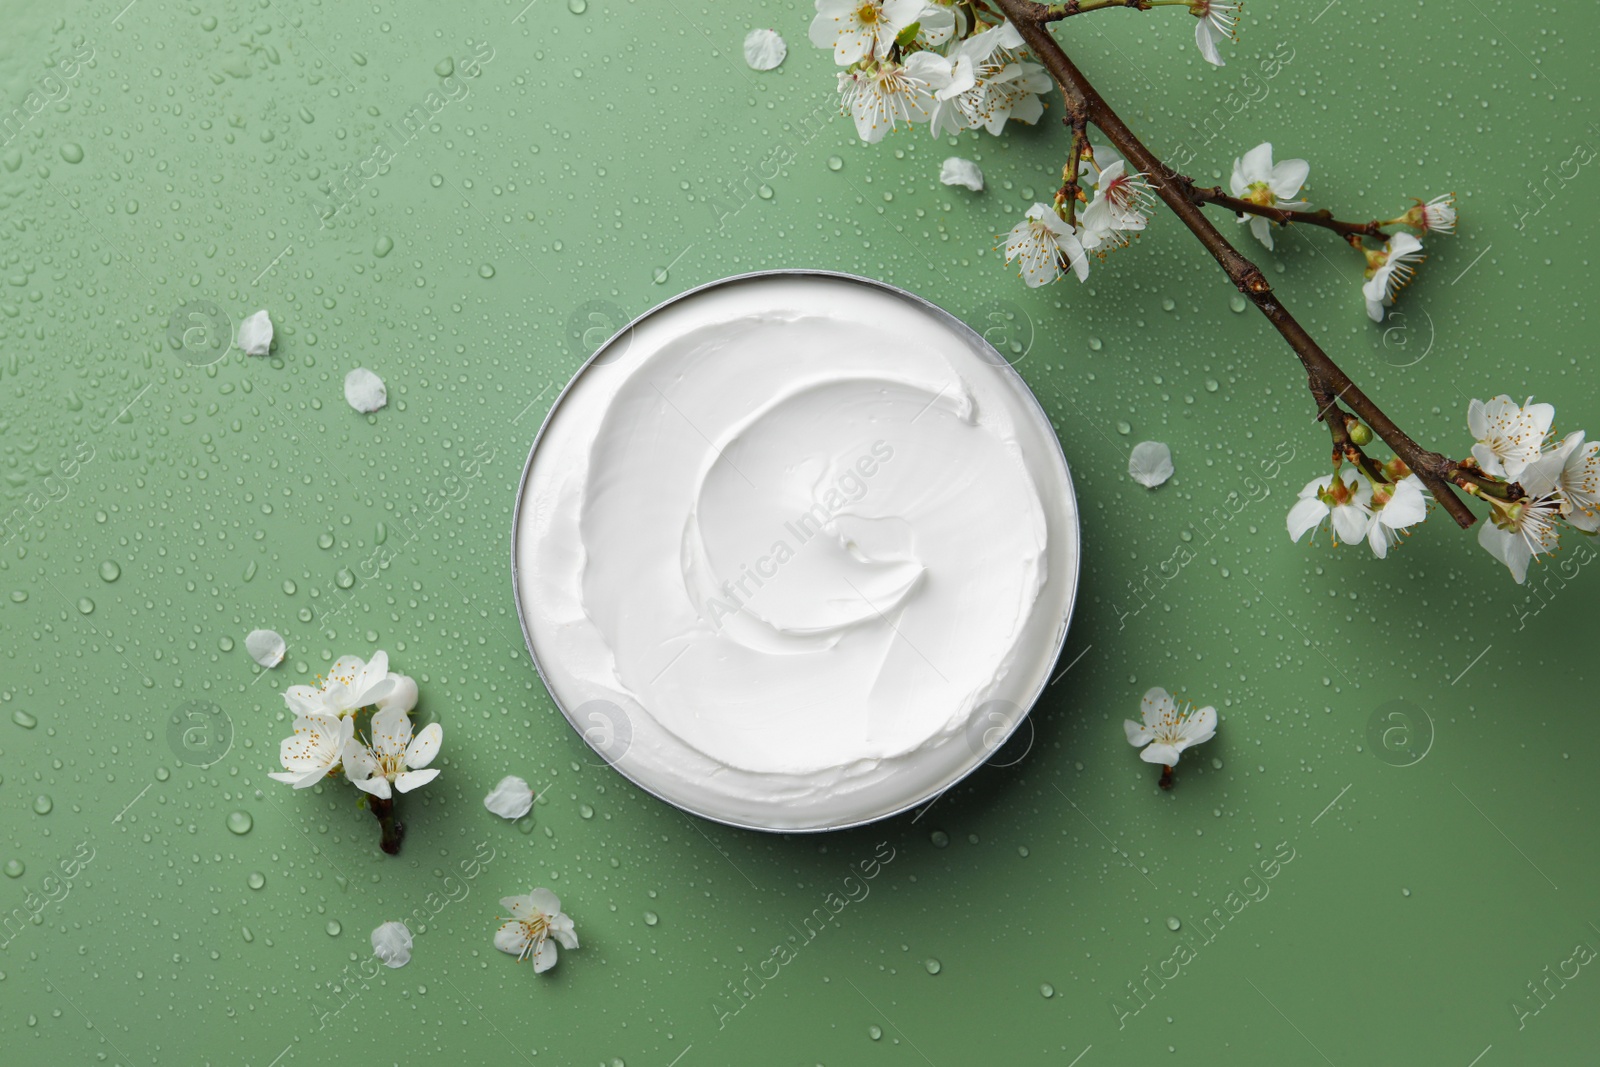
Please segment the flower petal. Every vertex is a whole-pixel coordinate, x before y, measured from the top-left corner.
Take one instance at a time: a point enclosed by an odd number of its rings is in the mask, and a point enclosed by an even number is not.
[[[1144,440],[1132,449],[1128,465],[1128,472],[1135,481],[1148,488],[1158,487],[1171,478],[1174,472],[1171,450],[1165,443]]]
[[[493,941],[496,948],[504,952],[520,957],[527,947],[528,941],[525,928],[518,922],[506,922],[495,933]]]
[[[1164,688],[1153,687],[1144,694],[1141,702],[1143,722],[1148,729],[1154,731],[1165,721],[1175,717],[1177,712],[1177,702]]]
[[[1296,542],[1308,531],[1317,528],[1328,515],[1330,510],[1327,504],[1315,497],[1304,497],[1297,501],[1290,509],[1287,520],[1287,528],[1292,540]]]
[[[1144,762],[1166,766],[1176,765],[1179,761],[1181,750],[1171,745],[1160,743],[1153,743],[1141,750],[1140,757]]]
[[[561,912],[560,900],[556,894],[545,888],[535,888],[527,895],[532,906],[547,916],[554,916]]]
[[[535,973],[542,973],[552,968],[556,965],[559,953],[555,941],[547,938],[539,943],[531,957]]]
[[[506,819],[513,820],[523,818],[531,809],[534,797],[532,789],[525,780],[517,776],[505,776],[484,799],[484,805],[489,811]]]
[[[442,740],[442,727],[437,723],[430,723],[422,729],[406,748],[404,761],[407,767],[414,769],[420,769],[428,766],[438,753]]]
[[[1306,160],[1297,158],[1281,161],[1272,167],[1268,184],[1277,198],[1284,201],[1293,201],[1309,176],[1309,164]]]
[[[245,639],[245,647],[248,653],[257,664],[268,669],[275,667],[283,660],[286,650],[286,644],[282,636],[276,632],[268,629],[257,629],[250,632]]]
[[[764,71],[775,69],[784,61],[787,53],[787,45],[783,38],[773,29],[753,29],[746,35],[743,46],[744,57],[748,66],[753,70]]]
[[[976,163],[960,157],[949,157],[943,161],[939,177],[940,182],[945,185],[958,185],[963,186],[974,192],[981,192],[984,187],[983,173]]]
[[[374,755],[381,757],[401,757],[412,740],[412,726],[409,716],[395,705],[379,709],[373,716],[371,724],[371,747]]]
[[[397,921],[390,921],[382,924],[371,932],[371,942],[375,956],[389,968],[398,969],[410,962],[413,945],[413,936],[405,924]]]
[[[1208,62],[1219,67],[1224,66],[1225,62],[1220,55],[1216,41],[1217,36],[1209,20],[1201,17],[1197,22],[1195,34],[1196,43],[1204,59]]]
[[[418,771],[410,770],[401,772],[396,776],[394,784],[395,789],[402,793],[406,793],[429,783],[441,773],[439,769],[431,768]]]
[[[1150,728],[1132,720],[1124,720],[1125,735],[1129,743],[1137,747],[1148,744],[1154,738],[1154,733]]]
[[[1217,715],[1214,707],[1207,706],[1190,713],[1184,722],[1181,733],[1182,741],[1180,748],[1188,747],[1206,742],[1214,737],[1217,724]]]
[[[384,775],[376,775],[363,779],[350,779],[352,784],[362,791],[381,799],[392,799],[393,793],[389,780]]]

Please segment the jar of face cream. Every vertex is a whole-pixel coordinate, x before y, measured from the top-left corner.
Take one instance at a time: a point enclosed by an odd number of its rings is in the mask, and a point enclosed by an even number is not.
[[[780,271],[729,278],[679,296],[645,314],[600,349],[552,407],[524,469],[513,529],[513,571],[520,615],[533,660],[556,704],[602,758],[645,790],[691,813],[740,827],[787,831],[831,830],[883,818],[933,798],[988,759],[1014,730],[1050,679],[1075,598],[1079,553],[1077,505],[1061,447],[1036,399],[1013,368],[976,333],[932,304],[880,282],[824,272]]]

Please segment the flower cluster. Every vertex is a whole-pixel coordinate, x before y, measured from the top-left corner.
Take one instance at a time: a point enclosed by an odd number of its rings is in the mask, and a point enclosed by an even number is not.
[[[432,781],[441,772],[429,767],[442,745],[442,728],[435,722],[414,735],[411,716],[419,695],[414,679],[388,671],[388,655],[378,650],[369,662],[354,656],[341,657],[318,685],[293,685],[284,692],[284,700],[295,716],[292,735],[280,743],[280,761],[284,769],[268,776],[299,789],[309,788],[327,777],[341,775],[364,794],[384,829],[384,851],[398,851],[401,828],[392,816],[394,793],[407,793]]]
[[[1108,251],[1128,245],[1132,237],[1147,227],[1153,196],[1141,173],[1129,170],[1126,162],[1107,147],[1089,147],[1078,164],[1078,187],[1093,190],[1081,212],[1069,197],[1058,195],[1054,206],[1036,202],[1005,237],[1006,262],[1018,261],[1021,277],[1030,288],[1056,281],[1068,268],[1083,282],[1089,274],[1089,252],[1101,257]]]
[[[1490,515],[1479,531],[1479,544],[1508,567],[1518,584],[1523,583],[1531,560],[1558,548],[1560,522],[1590,536],[1600,530],[1600,442],[1587,441],[1581,429],[1554,441],[1551,429],[1555,413],[1550,404],[1518,404],[1505,394],[1488,401],[1470,401],[1467,424],[1475,440],[1470,457],[1462,460],[1452,471],[1455,482],[1490,506]],[[1287,516],[1288,532],[1294,541],[1328,521],[1336,541],[1354,544],[1366,539],[1375,555],[1383,559],[1402,534],[1427,516],[1427,493],[1418,477],[1396,458],[1380,465],[1366,461],[1342,467],[1307,484]]]
[[[852,117],[861,140],[874,144],[900,125],[928,124],[934,137],[980,127],[998,135],[1010,118],[1032,124],[1044,113],[1040,95],[1049,91],[1052,83],[1039,64],[1022,61],[1022,38],[1009,22],[988,26],[969,17],[969,9],[922,0],[816,0],[817,13],[808,32],[812,44],[832,51],[837,65],[841,112]]]

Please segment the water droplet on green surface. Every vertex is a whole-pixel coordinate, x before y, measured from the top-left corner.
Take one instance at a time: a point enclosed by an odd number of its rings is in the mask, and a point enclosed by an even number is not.
[[[70,164],[80,163],[84,157],[84,151],[81,145],[75,142],[66,142],[60,146],[60,154],[63,159]]]
[[[451,76],[455,70],[455,65],[452,57],[448,56],[438,62],[434,67],[434,71],[439,77],[444,78]]]
[[[1131,426],[1127,421],[1119,420],[1115,425],[1117,432],[1122,435],[1127,435],[1131,433]]]
[[[23,728],[32,729],[36,727],[38,723],[38,719],[29,712],[19,709],[12,712],[12,721]]]
[[[253,828],[253,818],[249,813],[242,811],[234,811],[228,815],[226,821],[228,829],[235,834],[240,835],[248,833]]]
[[[325,924],[325,929],[328,935],[332,937],[338,937],[342,931],[342,925],[336,920],[330,920]]]
[[[53,810],[53,801],[48,795],[40,794],[34,800],[32,806],[34,811],[38,814],[42,815],[47,814]]]
[[[241,927],[241,931],[243,938],[247,943],[254,941],[254,936],[251,930],[247,927]]]
[[[844,162],[841,157],[834,155],[829,157],[826,162],[828,169],[836,172],[842,169]]]
[[[944,848],[948,846],[950,840],[948,834],[941,830],[935,830],[930,835],[930,841],[935,848]]]
[[[1402,888],[1402,895],[1408,898],[1412,895],[1410,888]]]
[[[766,184],[762,184],[757,188],[757,193],[760,198],[769,200],[773,198],[774,194],[773,188]]]
[[[868,1031],[869,1037],[874,1041],[882,1040],[883,1030],[878,1026],[874,1024],[869,1026]]]
[[[1094,351],[1100,351],[1103,347],[1103,342],[1097,337],[1091,336],[1088,340],[1088,347]]]
[[[16,590],[11,593],[12,602],[21,603],[28,601],[28,593],[24,590]]]
[[[580,804],[579,813],[583,819],[592,819],[595,813],[593,808],[586,804]]]
[[[113,561],[108,560],[101,563],[99,569],[99,573],[102,579],[107,582],[114,582],[120,577],[121,571],[119,565]]]
[[[587,0],[568,0],[567,6],[570,11],[575,14],[583,14],[587,9]]]
[[[355,581],[355,577],[352,571],[347,568],[340,568],[336,573],[335,578],[336,584],[343,589],[348,589],[352,587]]]
[[[156,780],[164,782],[170,779],[171,773],[167,767],[161,766],[156,769],[155,774]]]
[[[231,651],[235,646],[234,640],[228,635],[224,635],[219,638],[219,647],[221,651],[227,652]]]
[[[9,860],[5,863],[4,870],[5,874],[11,878],[19,878],[26,870],[24,863],[20,860],[14,858]]]
[[[1245,297],[1239,294],[1235,294],[1230,298],[1229,305],[1231,310],[1236,313],[1241,313],[1245,310],[1247,303]]]
[[[942,969],[942,965],[938,959],[929,957],[924,963],[924,967],[930,975],[938,975]]]
[[[258,871],[255,871],[250,873],[247,879],[247,885],[253,890],[259,890],[264,887],[266,880],[264,874]]]
[[[85,615],[91,614],[95,609],[95,604],[93,600],[87,597],[80,597],[77,603],[78,610]]]
[[[1167,918],[1166,923],[1168,929],[1172,931],[1178,931],[1181,927],[1181,921],[1177,916]]]
[[[668,280],[669,274],[668,268],[664,267],[656,267],[653,272],[653,281],[657,284],[663,284]]]
[[[330,533],[324,532],[318,536],[318,543],[319,547],[325,550],[331,548],[334,543],[334,538]]]
[[[495,268],[490,263],[484,263],[478,269],[481,278],[488,279],[495,277]]]
[[[378,258],[384,258],[394,249],[394,242],[388,235],[378,237],[374,247],[374,255]]]
[[[643,918],[646,925],[652,927],[658,924],[659,920],[659,916],[654,911],[646,911]]]
[[[295,594],[297,590],[297,586],[295,582],[286,578],[282,584],[282,589],[284,593],[291,596]]]
[[[1041,995],[1047,999],[1052,998],[1055,994],[1054,987],[1048,983],[1044,983],[1039,986]]]
[[[247,582],[251,581],[257,573],[258,565],[256,561],[251,561],[247,566],[243,574],[243,580]]]

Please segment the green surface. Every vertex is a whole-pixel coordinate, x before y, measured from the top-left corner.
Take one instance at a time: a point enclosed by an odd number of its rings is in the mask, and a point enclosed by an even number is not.
[[[1437,511],[1395,556],[1288,543],[1282,521],[1295,489],[1325,468],[1327,447],[1290,354],[1168,216],[1081,286],[1026,292],[991,247],[1060,171],[1058,126],[938,144],[923,130],[865,148],[832,109],[830,56],[807,46],[808,5],[588,0],[465,4],[0,1],[0,104],[20,108],[57,62],[93,57],[0,151],[0,515],[0,863],[3,913],[24,909],[0,953],[0,1058],[8,1064],[536,1063],[759,1064],[1543,1064],[1591,1057],[1600,981],[1573,946],[1600,946],[1590,756],[1596,744],[1592,551],[1535,569],[1539,600]],[[515,485],[539,419],[609,319],[729,273],[788,265],[848,270],[909,287],[1026,351],[1018,363],[1058,426],[1082,498],[1085,568],[1075,626],[1021,762],[984,770],[921,816],[822,838],[775,838],[692,821],[598,766],[538,685],[517,626],[506,547]],[[1203,65],[1182,11],[1088,15],[1058,30],[1114,104],[1161,151],[1189,141],[1202,178],[1263,138],[1312,162],[1311,197],[1361,218],[1455,189],[1465,218],[1382,329],[1364,318],[1356,258],[1326,235],[1291,236],[1263,262],[1291,308],[1400,422],[1425,442],[1464,453],[1466,399],[1503,392],[1555,401],[1559,428],[1600,427],[1589,367],[1596,26],[1587,6],[1252,2],[1226,69]],[[442,778],[410,801],[405,853],[390,860],[343,786],[297,794],[265,778],[289,724],[279,693],[346,654],[378,649],[422,683],[422,715],[445,724]],[[1224,722],[1163,795],[1119,725],[1153,684],[1219,707]],[[539,885],[558,891],[584,943],[542,977],[492,948],[499,897]],[[188,302],[236,321],[265,306],[280,327],[272,358],[204,360],[167,346],[168,313]],[[167,741],[169,719],[194,704],[220,707],[232,744],[210,767],[185,763]],[[418,936],[413,963],[368,981],[369,930],[407,916]],[[488,815],[480,797],[507,772],[546,792],[524,828]],[[765,983],[747,976],[849,884],[867,886]],[[1127,478],[1127,447],[1149,437],[1173,446],[1178,475],[1154,493]],[[755,25],[777,26],[792,50],[777,72],[746,70],[738,42]],[[388,381],[390,407],[368,418],[345,406],[340,381],[360,364]],[[939,161],[955,151],[981,161],[991,188],[979,196],[937,185]],[[260,625],[287,636],[289,660],[263,678],[242,643]],[[1398,699],[1427,730],[1374,749],[1368,726]],[[1236,516],[1218,509],[1267,460],[1292,456]],[[433,92],[440,106],[414,138],[392,133]],[[494,54],[475,77],[440,78],[488,41]],[[845,881],[880,845],[893,857],[868,884]],[[1274,79],[1250,73],[1271,55],[1292,56]]]

